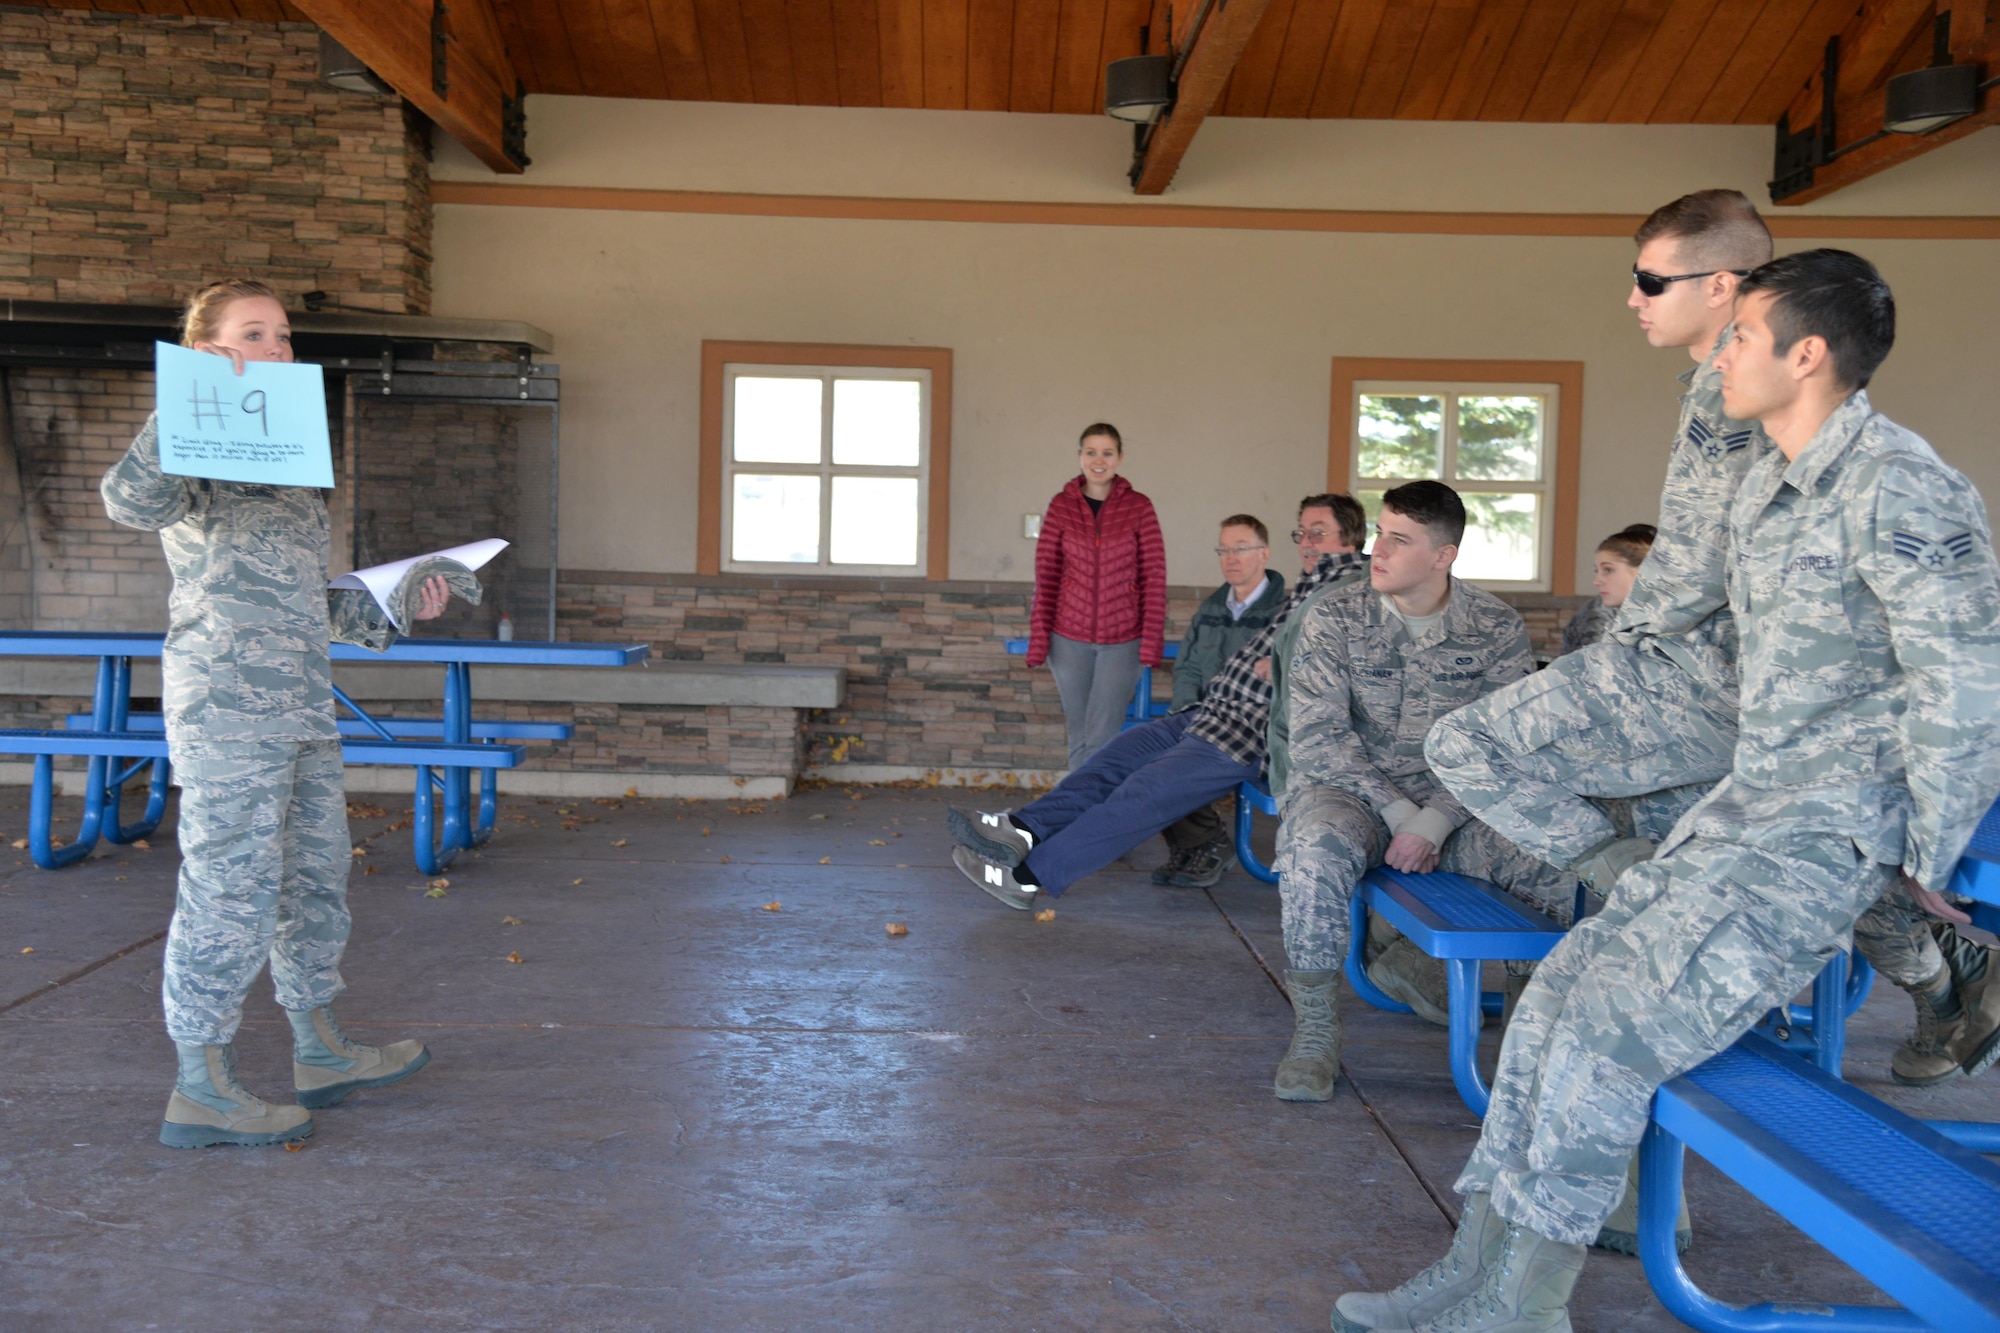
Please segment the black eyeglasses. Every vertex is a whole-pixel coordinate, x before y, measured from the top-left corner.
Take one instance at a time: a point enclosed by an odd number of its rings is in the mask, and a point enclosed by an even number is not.
[[[1739,277],[1746,276],[1750,270],[1720,270],[1665,276],[1641,270],[1635,266],[1632,271],[1633,281],[1642,294],[1650,298],[1661,296],[1670,284],[1714,275],[1718,273],[1729,273]]]

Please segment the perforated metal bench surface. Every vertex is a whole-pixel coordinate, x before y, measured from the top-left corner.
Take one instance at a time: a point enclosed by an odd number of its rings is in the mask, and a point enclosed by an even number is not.
[[[2000,1169],[1922,1123],[1753,1035],[1660,1089],[1653,1114],[1659,1130],[1682,1141],[1928,1324],[1953,1333],[2000,1332]],[[1653,1271],[1667,1261],[1655,1243],[1645,1256],[1657,1290],[1665,1284],[1700,1297],[1676,1261],[1665,1274]],[[1670,1311],[1699,1328],[1736,1328],[1739,1322],[1667,1301]],[[1855,1326],[1836,1313],[1811,1316],[1798,1326],[1830,1331]],[[1659,1211],[1671,1232],[1673,1203],[1662,1201]]]
[[[1488,882],[1449,872],[1411,874],[1378,866],[1363,879],[1363,891],[1369,905],[1412,939],[1420,949],[1434,958],[1531,960],[1543,957],[1565,935],[1564,927]]]

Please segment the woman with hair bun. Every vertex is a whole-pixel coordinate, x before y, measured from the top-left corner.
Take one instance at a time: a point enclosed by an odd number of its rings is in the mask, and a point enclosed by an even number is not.
[[[1027,664],[1032,668],[1047,662],[1054,674],[1064,710],[1071,771],[1119,732],[1141,668],[1162,663],[1165,622],[1165,569],[1163,536],[1151,501],[1117,473],[1122,463],[1122,439],[1114,426],[1099,421],[1083,430],[1078,447],[1079,471],[1051,501],[1044,516],[1036,551]]]
[[[1631,525],[1607,538],[1597,547],[1592,585],[1598,595],[1596,600],[1579,609],[1564,626],[1561,652],[1567,654],[1598,641],[1610,628],[1633,585],[1640,566],[1650,551],[1657,532],[1653,524],[1638,523]]]
[[[395,1083],[425,1065],[430,1053],[418,1040],[371,1048],[346,1039],[329,1006],[344,987],[338,968],[350,930],[346,887],[352,862],[329,655],[332,638],[382,651],[398,636],[390,619],[366,592],[327,590],[330,532],[325,496],[316,488],[244,484],[165,474],[160,465],[157,418],[149,418],[126,454],[104,477],[100,491],[112,520],[159,534],[173,580],[162,662],[165,730],[181,795],[177,829],[183,859],[163,963],[163,1007],[180,1068],[159,1135],[166,1146],[265,1145],[301,1140],[313,1131],[310,1109],[333,1105],[355,1090]],[[193,297],[185,313],[182,345],[229,358],[239,376],[248,361],[293,362],[288,316],[270,286],[234,278],[207,286]],[[238,1084],[232,1046],[249,986],[266,963],[293,1030],[296,1104],[268,1104]],[[403,623],[440,615],[450,594],[442,577],[404,594]]]

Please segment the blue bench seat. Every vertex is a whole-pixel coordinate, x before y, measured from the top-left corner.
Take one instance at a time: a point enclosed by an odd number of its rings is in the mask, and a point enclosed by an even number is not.
[[[1792,1330],[1853,1333],[1930,1329],[1959,1333],[2000,1333],[2000,1170],[1937,1128],[1904,1114],[1754,1034],[1660,1089],[1641,1153],[1640,1252],[1649,1280],[1670,1314],[1704,1333],[1782,1333]],[[1904,1307],[1826,1306],[1784,1303],[1739,1307],[1717,1301],[1700,1291],[1683,1268],[1672,1239],[1682,1186],[1683,1146],[1694,1150]]]
[[[432,739],[444,736],[443,719],[340,718],[336,724],[342,737],[379,737],[376,726],[398,739]],[[575,728],[569,723],[503,720],[499,721],[472,721],[469,731],[473,740],[569,740]],[[164,719],[161,713],[131,713],[126,720],[126,730],[143,733],[164,732]],[[66,714],[64,727],[77,730],[94,730],[94,720],[91,714]]]

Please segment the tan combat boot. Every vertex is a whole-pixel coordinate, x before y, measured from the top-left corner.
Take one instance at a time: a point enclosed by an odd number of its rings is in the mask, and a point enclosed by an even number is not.
[[[1911,993],[1917,1012],[1917,1032],[1892,1056],[1892,1078],[1903,1086],[1930,1086],[1982,1072],[2000,1059],[2000,965],[2000,950],[1987,949],[1976,979],[1965,982],[1956,967],[1948,965]]]
[[[295,1033],[295,1085],[300,1106],[316,1109],[335,1105],[355,1090],[391,1085],[420,1070],[430,1059],[429,1051],[420,1041],[406,1040],[381,1048],[360,1045],[345,1038],[328,1006],[306,1011],[287,1011]]]
[[[1566,1306],[1587,1254],[1585,1246],[1554,1241],[1517,1225],[1508,1224],[1497,1257],[1486,1268],[1479,1289],[1450,1308],[1414,1326],[1416,1333],[1573,1333]]]
[[[1427,956],[1407,937],[1398,935],[1367,969],[1367,976],[1384,994],[1407,1005],[1424,1020],[1440,1027],[1449,1027],[1449,993],[1444,962]]]
[[[1487,1268],[1497,1260],[1507,1229],[1506,1221],[1490,1208],[1490,1193],[1469,1194],[1450,1248],[1442,1259],[1387,1293],[1346,1293],[1337,1300],[1330,1321],[1334,1333],[1373,1333],[1377,1330],[1403,1331],[1453,1306],[1480,1289]]]
[[[196,1148],[215,1145],[261,1146],[291,1142],[307,1138],[314,1129],[308,1110],[298,1105],[270,1105],[246,1091],[235,1079],[233,1050],[226,1046],[176,1044],[180,1074],[169,1100],[159,1137],[164,1145],[176,1148]]]
[[[1329,1101],[1337,1078],[1341,1035],[1335,990],[1339,973],[1332,971],[1286,971],[1285,984],[1294,1009],[1295,1029],[1291,1044],[1274,1077],[1274,1093],[1279,1099],[1294,1101]]]

